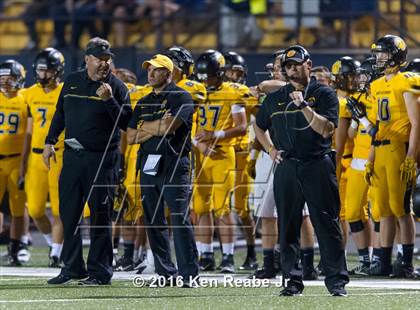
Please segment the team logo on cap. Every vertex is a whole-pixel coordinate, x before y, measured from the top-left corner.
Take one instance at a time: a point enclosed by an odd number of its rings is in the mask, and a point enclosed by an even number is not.
[[[286,55],[288,57],[293,57],[296,53],[296,51],[294,50],[289,50]]]
[[[225,59],[223,55],[219,53],[216,53],[216,58],[217,62],[221,65],[219,66],[223,68],[224,66],[225,68]]]
[[[340,62],[339,60],[335,62],[332,67],[331,73],[335,75],[335,74],[339,74],[341,67],[341,60]]]

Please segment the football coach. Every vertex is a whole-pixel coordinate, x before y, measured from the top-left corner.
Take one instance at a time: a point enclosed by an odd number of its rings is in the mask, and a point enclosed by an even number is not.
[[[80,280],[79,285],[108,285],[112,276],[112,239],[111,214],[113,206],[113,198],[117,181],[117,170],[119,158],[120,129],[125,130],[132,114],[128,92],[125,84],[111,73],[110,66],[113,56],[108,41],[95,37],[88,42],[85,52],[86,66],[83,70],[72,73],[66,78],[56,106],[56,110],[47,136],[42,158],[49,169],[50,160],[55,160],[54,146],[61,133],[65,130],[65,148],[63,158],[63,166],[59,180],[59,209],[64,231],[64,242],[61,256],[64,266],[58,276],[49,280],[48,284],[64,284],[74,280]],[[90,232],[91,240],[87,262],[87,269],[83,260],[82,245],[79,224],[86,201],[91,211],[90,221],[91,227]]]
[[[127,139],[129,144],[141,144],[138,155],[137,167],[140,171],[140,179],[141,193],[143,197],[144,219],[151,249],[153,253],[157,273],[167,279],[178,275],[183,278],[185,287],[191,287],[194,283],[187,281],[198,274],[198,256],[191,223],[189,217],[190,158],[192,117],[194,110],[192,98],[190,94],[174,84],[171,79],[173,68],[173,62],[166,56],[158,54],[142,64],[147,71],[149,84],[154,88],[152,92],[138,101],[127,131]],[[170,212],[178,270],[173,263],[171,257],[169,233],[165,217],[164,202],[166,202]]]
[[[334,90],[317,82],[315,78],[309,78],[312,65],[309,54],[302,46],[296,45],[285,50],[282,59],[282,69],[289,83],[265,98],[257,115],[255,129],[257,138],[267,152],[277,164],[274,174],[274,195],[277,208],[281,258],[283,271],[289,278],[286,288],[281,292],[282,297],[299,295],[303,292],[302,271],[298,263],[299,243],[303,207],[306,200],[309,209],[310,217],[318,239],[322,263],[326,275],[325,280],[326,287],[333,296],[346,296],[345,285],[349,282],[339,220],[340,201],[334,163],[335,155],[331,149],[331,138],[338,121],[338,100]],[[272,142],[265,134],[268,129]]]

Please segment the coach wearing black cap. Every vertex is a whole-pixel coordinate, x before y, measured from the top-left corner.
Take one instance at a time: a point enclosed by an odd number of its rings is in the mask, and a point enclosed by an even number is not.
[[[65,130],[65,149],[63,157],[63,166],[59,181],[59,209],[64,231],[64,242],[61,257],[65,265],[58,276],[49,280],[48,284],[64,284],[76,279],[83,285],[98,285],[109,284],[112,276],[112,253],[111,215],[118,163],[119,157],[120,129],[125,130],[132,113],[127,87],[109,71],[113,55],[108,41],[98,38],[93,38],[88,42],[85,54],[86,69],[72,73],[66,79],[57,103],[56,110],[46,140],[43,156],[45,164],[49,167],[50,160],[55,160],[54,146],[60,134]],[[91,212],[91,241],[86,269],[83,257],[79,223],[82,215],[83,207],[87,201]]]
[[[282,266],[285,275],[289,278],[286,288],[280,294],[284,296],[300,295],[303,291],[302,272],[298,263],[300,231],[304,201],[308,204],[310,217],[318,239],[323,267],[326,275],[325,283],[332,296],[346,296],[344,285],[349,283],[338,215],[340,206],[338,189],[335,171],[334,155],[331,151],[331,138],[338,121],[338,100],[334,90],[317,82],[314,78],[310,78],[311,62],[308,52],[302,46],[293,46],[283,51],[282,68],[289,83],[275,92],[268,95],[264,101],[256,117],[256,135],[261,144],[277,164],[274,176],[274,189],[278,218]],[[272,141],[264,134],[268,129]]]
[[[192,117],[194,110],[192,98],[190,94],[174,84],[171,80],[173,64],[169,57],[158,54],[151,59],[143,63],[143,68],[147,69],[149,84],[153,87],[153,91],[138,102],[127,130],[127,139],[129,144],[140,143],[141,145],[138,156],[138,169],[140,169],[140,183],[142,196],[147,197],[143,201],[144,215],[150,246],[153,253],[157,273],[162,276],[168,278],[179,275],[184,279],[184,284],[187,288],[194,284],[190,279],[198,274],[198,257],[192,228],[189,217],[189,200],[191,135]],[[171,256],[169,234],[164,211],[164,202],[169,206],[178,269],[173,263]]]

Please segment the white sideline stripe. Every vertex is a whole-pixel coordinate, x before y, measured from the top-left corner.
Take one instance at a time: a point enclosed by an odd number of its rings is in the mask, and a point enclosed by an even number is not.
[[[107,298],[102,298],[99,297],[95,298],[88,298],[82,299],[84,298],[70,299],[48,299],[32,300],[34,299],[28,300],[0,300],[0,304],[13,303],[34,303],[57,302],[96,302],[101,300],[108,301],[111,299]],[[390,292],[368,293],[353,293],[349,294],[349,297],[366,296],[376,296],[399,295],[420,295],[420,292],[410,291],[412,292]],[[327,293],[325,294],[305,294],[295,298],[314,297],[320,297],[333,298]],[[269,295],[259,295],[259,297],[267,297],[272,298],[278,295],[267,294]],[[195,297],[204,298],[210,298],[215,296],[188,296],[187,298]],[[125,298],[122,295],[117,298],[120,300],[122,299],[132,299],[132,297],[128,296]],[[150,299],[159,298],[156,296],[149,296]],[[237,296],[240,297],[240,295]]]
[[[351,280],[347,287],[357,288],[388,289],[415,289],[420,291],[420,281],[414,280],[362,279],[351,279]],[[55,277],[60,273],[59,269],[27,267],[0,267],[0,280],[4,285],[5,281],[13,281],[18,279],[3,279],[2,277],[8,277],[13,276],[24,277],[24,279],[20,279],[18,280],[23,280]],[[115,272],[112,279],[114,281],[132,281],[137,276],[141,276],[145,279],[149,279],[157,275],[151,274],[137,275],[130,272]],[[212,281],[216,280],[221,284],[225,275],[221,274],[216,274],[204,273],[199,276]],[[316,286],[314,287],[324,286],[324,283],[321,279],[316,281],[304,281],[305,286]],[[240,279],[244,280],[247,279],[247,275],[241,274],[231,274],[236,279]],[[277,284],[281,282],[281,277],[277,277],[276,279],[270,280],[270,284]]]

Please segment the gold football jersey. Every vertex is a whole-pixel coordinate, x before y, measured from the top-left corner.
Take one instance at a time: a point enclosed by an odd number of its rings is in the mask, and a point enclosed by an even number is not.
[[[216,90],[207,92],[207,98],[204,104],[199,104],[198,117],[198,124],[197,131],[203,130],[214,131],[226,130],[234,126],[232,115],[232,107],[235,105],[246,106],[246,102],[242,95],[238,90],[238,88],[233,86],[232,83],[225,82]],[[234,136],[233,138],[226,138],[218,141],[218,145],[227,145],[234,146],[237,140]]]
[[[32,138],[31,143],[31,148],[36,148],[43,149],[45,144],[45,139],[48,133],[49,128],[56,109],[56,105],[63,85],[61,82],[53,91],[46,93],[40,84],[37,83],[21,92],[29,108],[31,116],[33,120]],[[64,133],[61,133],[55,148],[64,148]]]
[[[238,91],[238,92],[246,103],[245,108],[247,122],[248,126],[250,124],[251,116],[254,111],[255,108],[259,105],[258,98],[254,97],[250,92],[249,87],[243,84],[235,83],[231,83],[232,87]],[[249,128],[247,128],[247,133],[243,136],[241,136],[237,137],[236,146],[241,150],[246,150],[249,146]]]
[[[0,154],[2,155],[21,154],[23,150],[23,144],[26,131],[28,114],[28,107],[23,96],[19,93],[15,98],[7,98],[0,92]]]
[[[187,79],[183,79],[178,82],[177,85],[178,86],[182,88],[186,91],[190,93],[194,102],[194,104],[198,106],[199,105],[204,103],[206,99],[207,93],[205,86],[201,83]],[[192,125],[191,136],[194,137],[197,129],[197,121],[198,115],[197,110],[196,108],[193,114]]]
[[[371,148],[372,137],[368,135],[367,131],[362,124],[359,124],[357,133],[354,139],[354,143],[353,156],[355,158],[363,159],[367,159],[369,154],[370,146]],[[373,112],[373,102],[371,97],[367,93],[359,94],[361,93],[356,93],[351,96],[356,99],[366,107],[366,112],[368,120],[374,125],[376,121],[375,118],[376,118]]]
[[[351,119],[352,116],[350,111],[348,110],[346,105],[347,101],[348,100],[344,97],[339,97],[339,118]],[[352,157],[353,150],[354,146],[354,142],[353,139],[352,139],[347,138],[346,142],[344,147],[343,158],[348,158]]]
[[[371,92],[374,103],[374,108],[378,122],[379,122],[378,131],[376,135],[376,140],[395,140],[408,142],[411,125],[408,116],[404,98],[403,95],[406,92],[410,92],[412,87],[411,84],[415,83],[416,75],[409,72],[403,73],[399,72],[389,80],[384,76],[372,82],[371,87]]]

